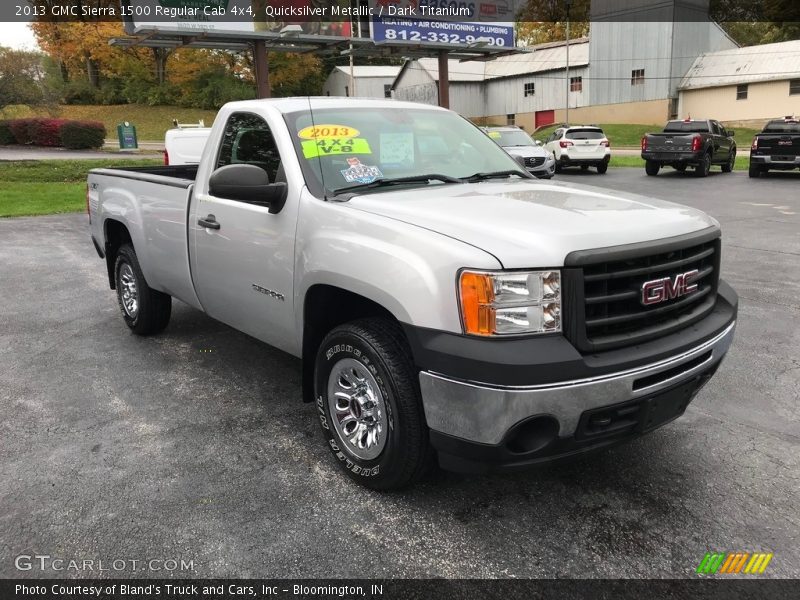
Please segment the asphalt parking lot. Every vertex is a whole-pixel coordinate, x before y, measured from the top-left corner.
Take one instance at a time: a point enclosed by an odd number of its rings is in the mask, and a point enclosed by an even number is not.
[[[0,562],[0,577],[93,575],[62,571],[16,571],[14,557],[34,553],[75,560],[191,560],[192,572],[120,571],[115,576],[273,577],[691,577],[706,551],[774,552],[766,577],[800,577],[800,352],[800,173],[752,180],[740,172],[697,179],[666,170],[655,179],[638,169],[610,169],[607,174],[568,172],[557,178],[671,199],[709,211],[723,226],[723,275],[741,294],[737,340],[715,379],[698,396],[681,419],[644,438],[591,457],[522,474],[472,477],[444,473],[403,493],[383,494],[367,491],[340,475],[320,438],[313,406],[300,403],[300,362],[176,302],[170,327],[158,337],[142,339],[127,332],[88,234],[85,214],[0,220]]]

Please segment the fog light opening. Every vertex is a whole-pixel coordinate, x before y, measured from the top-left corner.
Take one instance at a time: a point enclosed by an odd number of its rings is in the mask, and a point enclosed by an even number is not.
[[[533,417],[518,425],[508,434],[505,445],[510,452],[517,454],[528,454],[542,450],[558,437],[559,423],[554,417],[548,416]]]

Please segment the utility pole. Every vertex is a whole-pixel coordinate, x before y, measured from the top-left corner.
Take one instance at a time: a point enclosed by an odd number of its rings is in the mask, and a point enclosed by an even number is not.
[[[565,0],[566,10],[566,101],[565,120],[568,125],[569,122],[570,87],[571,89],[569,66],[569,53],[570,31],[570,19],[569,12],[571,4],[571,0]]]

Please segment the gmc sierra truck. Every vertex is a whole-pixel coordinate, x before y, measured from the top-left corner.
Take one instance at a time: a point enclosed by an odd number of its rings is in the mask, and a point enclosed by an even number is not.
[[[645,168],[647,175],[653,176],[657,175],[661,167],[668,165],[681,172],[685,171],[688,165],[694,167],[694,176],[707,177],[712,165],[720,165],[723,173],[733,172],[736,156],[736,145],[733,139],[734,131],[725,129],[717,120],[695,120],[687,119],[680,121],[668,121],[663,132],[646,134],[641,140],[641,157],[646,161]]]
[[[783,119],[769,121],[761,132],[755,136],[751,144],[749,174],[750,178],[756,178],[770,170],[792,170],[800,168],[800,121],[793,117],[788,116]]]
[[[138,335],[156,334],[169,324],[172,297],[254,337],[302,359],[303,399],[313,404],[327,446],[346,474],[374,489],[392,489],[416,481],[437,458],[441,467],[464,472],[520,468],[609,446],[645,434],[678,417],[719,366],[733,339],[738,296],[720,277],[720,227],[714,219],[699,211],[673,203],[588,187],[538,181],[473,124],[446,109],[389,100],[329,98],[292,98],[229,103],[220,110],[198,166],[96,169],[89,173],[87,198],[92,238],[128,328]]]

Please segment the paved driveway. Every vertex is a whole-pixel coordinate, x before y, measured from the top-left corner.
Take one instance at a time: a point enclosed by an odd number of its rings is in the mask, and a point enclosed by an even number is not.
[[[182,559],[194,567],[183,576],[385,577],[690,577],[707,550],[775,552],[766,576],[800,577],[799,523],[800,439],[798,392],[800,381],[800,179],[783,176],[754,181],[739,173],[699,180],[668,173],[653,179],[637,169],[611,169],[606,176],[579,173],[558,178],[676,199],[706,210],[723,222],[724,275],[742,294],[736,343],[713,382],[702,391],[683,418],[640,440],[575,462],[510,476],[465,477],[447,473],[403,493],[382,494],[366,491],[339,474],[320,438],[313,408],[300,402],[300,363],[177,302],[170,327],[160,336],[143,340],[128,333],[88,236],[85,214],[0,220],[0,554],[0,577],[16,576],[14,556],[37,553],[68,559]],[[130,568],[115,575],[164,575]],[[76,573],[27,571],[22,576],[63,575]]]

